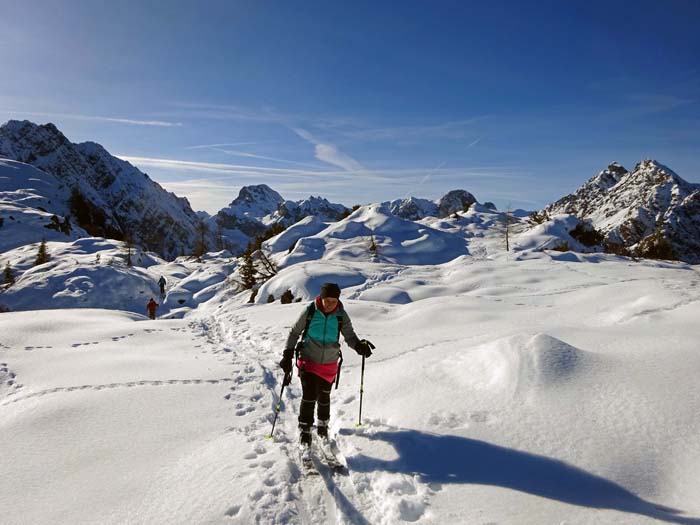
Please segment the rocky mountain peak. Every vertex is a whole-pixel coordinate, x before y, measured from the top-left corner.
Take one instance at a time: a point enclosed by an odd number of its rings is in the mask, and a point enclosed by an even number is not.
[[[646,250],[665,258],[678,258],[692,262],[700,261],[700,217],[696,212],[700,207],[700,192],[697,185],[690,184],[664,165],[652,159],[645,159],[636,165],[633,171],[627,172],[617,163],[612,164],[592,178],[575,191],[545,208],[546,215],[570,214],[591,222],[592,226],[602,233],[607,244],[619,246],[645,256]]]
[[[279,193],[275,191],[265,184],[261,184],[259,185],[255,185],[245,186],[240,189],[238,197],[231,202],[230,206],[251,205],[261,205],[267,203],[273,202],[277,204],[284,202],[284,200]]]
[[[127,235],[135,242],[166,257],[173,257],[183,252],[191,252],[195,244],[195,229],[198,219],[186,199],[181,199],[168,192],[132,165],[109,154],[105,148],[93,142],[75,144],[69,141],[53,123],[40,125],[27,121],[10,121],[0,127],[0,156],[31,165],[54,176],[71,197],[67,205],[74,220],[90,234],[120,239]]]
[[[438,207],[439,217],[446,217],[454,213],[467,210],[473,203],[477,202],[476,198],[469,192],[464,190],[451,190],[438,201]]]

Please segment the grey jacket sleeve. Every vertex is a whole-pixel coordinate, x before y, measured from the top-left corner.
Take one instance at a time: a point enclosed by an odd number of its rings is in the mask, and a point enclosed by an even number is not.
[[[354,330],[349,316],[343,308],[342,315],[342,334],[346,343],[352,348],[355,349],[359,341],[359,339]]]
[[[306,307],[302,312],[300,316],[292,327],[289,334],[286,344],[285,348],[288,350],[294,350],[295,347],[299,338],[302,334],[306,325],[306,318],[307,312]]]

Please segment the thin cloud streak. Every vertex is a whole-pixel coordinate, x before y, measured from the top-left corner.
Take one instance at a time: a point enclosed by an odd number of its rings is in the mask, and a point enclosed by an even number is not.
[[[184,124],[177,122],[171,122],[155,120],[145,120],[118,118],[86,115],[48,112],[34,112],[7,110],[7,113],[21,115],[36,116],[52,118],[60,118],[76,120],[103,122],[108,122],[122,124],[142,126],[167,127],[180,127]]]
[[[357,161],[334,146],[334,145],[322,142],[315,138],[312,134],[305,130],[300,128],[292,128],[293,131],[302,138],[315,146],[315,157],[319,160],[342,168],[349,172],[363,172],[367,170]]]
[[[119,158],[139,167],[145,167],[175,171],[194,172],[217,173],[225,174],[246,175],[261,177],[274,177],[327,176],[329,172],[315,172],[307,170],[301,170],[286,168],[276,168],[218,163],[201,162],[171,159],[140,157],[124,155],[115,155]]]
[[[221,105],[197,103],[191,103],[175,102],[170,105],[177,108],[177,112],[173,113],[179,117],[199,118],[217,120],[247,121],[265,123],[274,123],[283,124],[298,120],[298,116],[283,114],[269,108],[264,108],[260,110],[253,110],[239,106],[229,105]]]
[[[216,148],[210,148],[211,150],[230,155],[234,156],[238,156],[246,158],[252,158],[262,160],[266,160],[276,162],[296,165],[308,167],[313,168],[318,168],[318,166],[306,163],[282,159],[254,154],[251,153],[233,150],[227,150]]]
[[[187,103],[177,102],[170,104],[181,110],[172,116],[179,118],[187,117],[220,120],[245,121],[283,125],[298,133],[297,129],[309,134],[305,127],[331,132],[346,138],[364,141],[400,141],[432,138],[436,139],[459,140],[465,139],[474,125],[492,117],[488,114],[470,118],[433,124],[378,127],[368,120],[363,118],[338,116],[322,117],[280,112],[271,108],[256,110],[234,105],[218,105],[199,103]],[[316,145],[317,142],[336,150],[335,146],[306,138],[299,134],[306,140]],[[335,152],[331,151],[325,152],[320,153],[336,158]]]
[[[340,186],[348,188],[356,188],[359,183],[367,182],[394,185],[398,183],[413,187],[420,185],[422,180],[427,177],[438,182],[461,185],[467,180],[511,181],[521,179],[523,175],[509,168],[487,167],[458,167],[446,169],[439,166],[433,169],[413,168],[374,170],[360,173],[336,170],[315,171],[284,168],[273,168],[243,165],[187,161],[171,159],[153,158],[118,155],[118,157],[131,163],[142,169],[149,168],[165,171],[184,173],[205,173],[210,175],[210,179],[228,180],[245,178],[260,183],[271,179],[292,181],[302,184],[310,184],[313,180],[313,185],[318,188]]]
[[[488,117],[482,116],[462,120],[426,125],[415,125],[374,128],[370,127],[350,129],[346,126],[337,126],[330,128],[344,137],[367,141],[396,141],[428,138],[457,140],[465,138],[470,128]],[[318,127],[324,127],[321,123]]]
[[[238,142],[234,143],[226,143],[216,144],[198,145],[186,147],[185,146],[184,150],[202,149],[211,149],[221,147],[234,147],[248,145],[255,145],[262,144],[262,142]]]

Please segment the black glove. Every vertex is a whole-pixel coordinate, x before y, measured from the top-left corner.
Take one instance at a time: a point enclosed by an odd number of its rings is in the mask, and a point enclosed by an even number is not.
[[[282,368],[286,375],[291,375],[293,367],[293,355],[294,349],[285,349],[282,360],[279,362],[279,366]]]
[[[369,341],[365,339],[359,341],[355,347],[355,351],[360,355],[367,358],[372,355],[372,350],[375,349],[375,345]]]

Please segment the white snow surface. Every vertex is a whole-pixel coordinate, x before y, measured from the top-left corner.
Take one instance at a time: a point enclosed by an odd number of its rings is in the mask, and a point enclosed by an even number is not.
[[[393,216],[386,206],[372,205],[319,232],[307,231],[288,255],[289,243],[274,238],[267,244],[284,268],[259,290],[257,305],[227,283],[237,263],[225,252],[207,255],[201,263],[181,258],[169,264],[146,252],[139,268],[95,265],[96,252],[121,260],[119,243],[92,238],[69,243],[48,243],[55,261],[32,268],[33,246],[7,252],[21,273],[16,285],[0,295],[0,304],[16,296],[11,313],[0,313],[0,505],[3,523],[404,524],[700,524],[700,391],[697,387],[700,298],[700,266],[525,248],[540,242],[519,223],[513,237],[521,250],[506,254],[496,227],[502,215],[478,206],[455,217],[409,222]],[[365,363],[362,426],[358,426],[361,359],[346,345],[339,389],[332,391],[331,432],[348,467],[348,475],[334,475],[318,461],[320,476],[303,477],[297,457],[297,418],[302,394],[298,377],[284,392],[273,439],[267,439],[281,386],[279,363],[289,328],[324,281],[336,281],[344,288],[341,298],[359,336],[371,340],[377,349]],[[61,309],[46,310],[44,299],[60,293],[58,278],[85,276],[100,289],[122,275],[121,290],[101,296],[67,284]],[[153,290],[160,274],[169,281],[163,315],[153,322],[141,314],[138,289]],[[284,305],[261,300],[288,290],[303,302]],[[369,230],[380,248],[375,258],[367,254]]]
[[[464,238],[393,215],[388,203],[363,206],[346,218],[330,225],[319,233],[299,239],[290,253],[278,258],[279,266],[288,266],[302,262],[321,259],[326,260],[342,260],[365,261],[369,260],[400,264],[411,264],[416,265],[445,262],[468,252]],[[369,250],[373,237],[376,248],[375,253]]]
[[[69,193],[54,176],[27,164],[6,159],[0,159],[0,218],[3,224],[0,228],[0,253],[4,252],[31,242],[40,242],[42,238],[63,241],[83,237],[88,234],[74,223],[71,233],[67,234],[44,227],[51,224],[51,216],[56,215],[63,223],[68,212],[66,204],[69,198]]]

